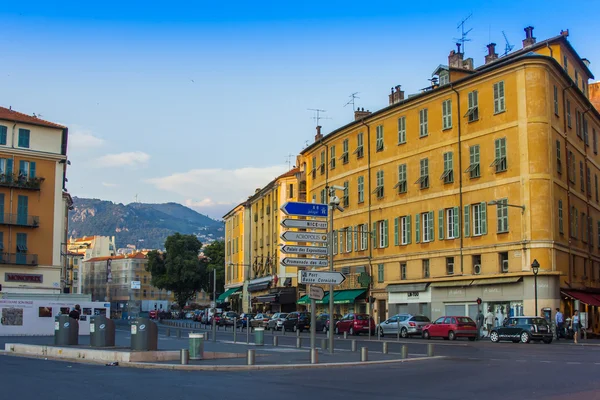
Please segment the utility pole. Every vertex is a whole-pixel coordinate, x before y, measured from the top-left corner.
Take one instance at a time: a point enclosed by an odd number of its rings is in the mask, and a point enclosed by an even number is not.
[[[217,306],[216,299],[216,266],[213,270],[213,300],[214,304],[212,322],[212,341],[216,343],[216,318],[215,320],[216,312],[216,304]]]
[[[334,285],[329,285],[329,322],[329,350],[330,354],[334,354],[334,335],[335,331],[334,316],[334,293],[333,291]],[[334,219],[333,216],[335,208],[334,202],[330,201],[330,213],[328,245],[329,257],[329,270],[330,272],[334,271],[334,265],[333,244],[334,234],[333,223]],[[334,193],[331,194],[335,195],[335,189],[329,187],[325,189]],[[333,196],[330,196],[330,200],[331,200]]]

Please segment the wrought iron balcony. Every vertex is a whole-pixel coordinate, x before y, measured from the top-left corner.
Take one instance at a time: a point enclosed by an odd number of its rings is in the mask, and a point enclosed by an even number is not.
[[[36,228],[39,227],[39,217],[37,216],[26,215],[18,214],[4,213],[0,213],[0,224],[21,226],[32,227]]]
[[[18,188],[30,190],[40,190],[41,184],[45,179],[41,177],[33,177],[33,178],[19,174],[8,174],[4,173],[0,175],[0,186],[5,187]]]
[[[20,253],[6,253],[2,252],[0,255],[0,264],[10,264],[21,265],[38,266],[38,254]]]

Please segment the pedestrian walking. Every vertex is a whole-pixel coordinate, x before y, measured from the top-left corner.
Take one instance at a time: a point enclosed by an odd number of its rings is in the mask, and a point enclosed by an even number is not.
[[[555,320],[556,330],[556,340],[558,341],[560,338],[561,333],[563,333],[563,331],[564,317],[559,308],[556,308]]]
[[[578,338],[580,330],[580,321],[579,312],[576,310],[574,313],[572,320],[572,329],[574,333],[574,343],[578,345]]]
[[[485,319],[481,309],[479,309],[476,317],[477,331],[477,335],[476,340],[480,340],[482,336],[482,330],[484,323],[484,319]]]
[[[488,312],[486,315],[486,323],[487,333],[487,337],[489,337],[494,324],[494,322],[495,318],[491,308],[488,308]]]
[[[69,317],[74,319],[78,321],[80,317],[81,313],[81,309],[79,304],[76,304],[73,310],[69,312]]]

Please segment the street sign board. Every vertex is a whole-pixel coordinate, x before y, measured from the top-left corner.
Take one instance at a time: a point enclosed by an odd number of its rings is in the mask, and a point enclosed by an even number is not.
[[[216,303],[213,301],[211,301],[210,304],[210,308],[214,308],[216,307]]]
[[[287,202],[282,205],[280,209],[287,215],[303,216],[310,217],[328,217],[328,205],[326,204],[311,203],[299,202]]]
[[[285,231],[281,236],[282,239],[286,241],[297,242],[318,242],[323,243],[327,242],[327,235],[323,233],[300,232],[290,231]]]
[[[131,281],[131,289],[137,290],[141,289],[141,281]]]
[[[285,245],[281,247],[281,252],[285,254],[294,254],[315,255],[329,255],[328,247],[307,246]]]
[[[280,224],[284,227],[290,228],[311,229],[327,229],[328,223],[324,221],[304,220],[292,219],[287,218],[282,220]]]
[[[345,275],[340,272],[313,271],[305,270],[299,270],[298,275],[299,283],[306,284],[326,284],[339,285],[344,282],[346,278]]]
[[[303,258],[296,258],[286,257],[282,259],[281,264],[285,266],[292,266],[315,267],[325,267],[328,265],[328,261],[325,259]]]
[[[318,300],[322,300],[324,297],[324,289],[318,286],[310,285],[309,290],[309,298],[311,299]]]

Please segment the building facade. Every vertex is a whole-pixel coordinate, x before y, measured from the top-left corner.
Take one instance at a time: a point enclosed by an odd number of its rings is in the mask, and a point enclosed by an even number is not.
[[[68,129],[63,126],[5,108],[0,107],[0,245],[2,249],[0,256],[0,284],[3,292],[9,293],[52,294],[61,294],[67,287],[67,263],[66,250],[68,215],[68,210],[72,205],[72,200],[65,187],[66,177]]]
[[[120,255],[104,257],[97,257],[82,261],[80,268],[80,282],[82,294],[91,294],[93,301],[111,302],[111,312],[116,318],[131,316],[137,316],[140,312],[147,311],[154,308],[153,304],[160,301],[170,304],[174,301],[172,293],[151,286],[151,275],[146,269],[148,261],[146,255],[139,253],[131,255]]]
[[[244,297],[248,297],[243,295],[243,286],[248,274],[250,263],[250,256],[245,239],[246,214],[250,213],[246,202],[240,204],[230,211],[223,217],[225,228],[225,292],[218,297],[217,302],[222,303],[227,302],[232,310],[239,312],[247,310],[247,305],[244,308]]]
[[[337,312],[368,310],[379,320],[399,312],[423,313],[433,318],[446,314],[477,315],[477,297],[501,319],[511,315],[536,314],[561,306],[569,316],[575,308],[588,312],[589,326],[598,331],[600,296],[600,206],[598,195],[600,113],[589,100],[588,81],[593,78],[587,60],[580,58],[567,39],[568,32],[538,43],[528,27],[522,49],[499,58],[492,43],[483,65],[474,69],[473,59],[465,59],[459,48],[449,54],[448,64],[436,68],[434,85],[407,99],[398,85],[389,96],[389,106],[374,113],[358,109],[353,122],[324,136],[318,131],[314,143],[301,152],[301,182],[306,182],[310,202],[328,203],[328,188],[335,185],[346,189],[337,193],[344,211],[334,213],[334,267],[350,276],[346,289],[353,289],[354,301],[341,292]],[[534,296],[536,279],[530,266],[536,259],[541,266],[537,278],[537,311]]]

